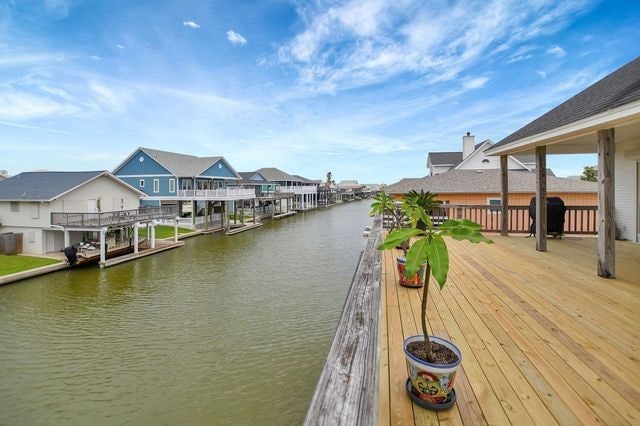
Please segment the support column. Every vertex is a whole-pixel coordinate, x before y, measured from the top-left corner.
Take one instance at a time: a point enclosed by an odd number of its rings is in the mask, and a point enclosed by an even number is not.
[[[191,212],[192,222],[193,227],[195,230],[196,222],[196,213],[197,203],[195,200],[191,200],[191,208],[192,214]]]
[[[253,210],[253,223],[256,224],[258,222],[256,214],[256,199],[253,199],[252,202]]]
[[[106,260],[106,236],[107,228],[101,228],[100,231],[100,265],[103,266]]]
[[[70,236],[69,231],[64,230],[64,246],[65,248],[70,246]]]
[[[536,250],[541,251],[547,251],[547,211],[546,176],[546,146],[540,146],[535,148],[536,164]]]
[[[209,201],[205,201],[204,220],[204,230],[207,231],[208,231],[209,227]]]
[[[240,200],[241,209],[240,211],[240,215],[241,225],[244,225],[244,201],[246,200]]]
[[[134,242],[133,240],[134,246],[134,254],[137,254],[139,251],[139,222],[135,222],[133,227],[134,233]]]
[[[500,158],[501,176],[501,230],[500,232],[502,236],[508,236],[509,227],[508,204],[508,156],[503,154]]]
[[[156,223],[157,222],[153,221],[151,223],[151,248],[154,249],[156,248],[155,229]]]
[[[226,230],[227,234],[230,230],[231,228],[231,220],[229,216],[227,214],[227,232]],[[225,204],[227,203],[229,202],[225,202]]]
[[[615,224],[614,217],[615,195],[615,130],[612,128],[598,131],[598,205],[599,221],[597,246],[598,256],[598,275],[605,278],[615,278]]]
[[[174,242],[178,242],[178,218],[176,217],[174,221]]]

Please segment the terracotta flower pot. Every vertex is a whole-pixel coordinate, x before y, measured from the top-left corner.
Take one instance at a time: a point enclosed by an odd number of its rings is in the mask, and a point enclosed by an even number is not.
[[[412,278],[407,278],[405,274],[405,267],[406,261],[405,257],[397,257],[397,268],[399,276],[399,284],[406,287],[418,288],[423,286],[423,279],[425,271],[426,265],[422,265],[418,272],[411,277]]]

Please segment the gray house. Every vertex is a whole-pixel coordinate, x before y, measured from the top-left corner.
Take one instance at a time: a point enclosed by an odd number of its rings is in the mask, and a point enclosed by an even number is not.
[[[93,227],[86,223],[77,223],[71,227],[65,226],[71,224],[66,220],[73,216],[82,220],[83,216],[91,215],[95,217],[138,209],[140,196],[146,195],[122,181],[107,171],[85,171],[81,172],[24,172],[0,182],[0,232],[23,233],[23,249],[24,253],[39,254],[58,251],[71,244],[76,244],[85,238],[87,233],[100,233],[104,231],[103,227]],[[103,238],[109,237],[104,233]]]

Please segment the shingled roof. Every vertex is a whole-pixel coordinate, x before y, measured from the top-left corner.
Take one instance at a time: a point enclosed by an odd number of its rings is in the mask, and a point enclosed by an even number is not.
[[[632,102],[640,99],[640,56],[632,61],[615,71],[535,120],[503,139],[491,148],[492,150],[506,145],[510,143],[554,129]]]
[[[385,192],[392,194],[404,194],[412,190],[418,191],[422,190],[437,193],[500,193],[500,169],[486,169],[484,170],[452,170],[437,175],[414,179],[406,178],[385,188]],[[597,183],[547,175],[547,192],[576,192],[580,193],[587,192],[597,193]],[[509,193],[534,193],[536,186],[536,173],[524,170],[509,170]]]
[[[268,168],[262,168],[256,171],[258,173],[265,177],[268,181],[273,182],[287,182],[285,181],[294,182],[305,182],[301,178],[291,175],[279,169],[272,167]]]
[[[200,157],[148,148],[139,148],[153,159],[175,175],[179,177],[194,177],[198,176],[207,169],[218,161],[224,158],[220,156]]]
[[[429,152],[428,157],[432,166],[446,166],[451,165],[451,169],[457,167],[463,160],[463,151],[457,152]],[[520,154],[512,156],[522,163],[533,163],[535,160],[534,155],[530,154]],[[491,145],[492,142],[488,139],[479,143],[474,146],[474,152],[488,141]]]
[[[42,172],[24,172],[0,182],[0,200],[7,201],[51,201],[66,193],[103,175],[107,175],[120,184],[129,187],[132,191],[141,192],[129,186],[106,171],[44,171]]]

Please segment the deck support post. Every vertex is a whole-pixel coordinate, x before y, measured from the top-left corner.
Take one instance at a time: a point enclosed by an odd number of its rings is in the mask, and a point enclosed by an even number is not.
[[[176,217],[174,221],[174,242],[178,243],[178,217]]]
[[[255,224],[257,223],[256,210],[256,201],[255,197],[252,201],[253,219],[253,223]]]
[[[191,210],[192,224],[194,229],[195,229],[196,221],[196,216],[197,210],[196,212],[197,207],[197,203],[195,200],[191,200]]]
[[[244,225],[244,201],[246,200],[242,199],[244,200],[240,200],[240,204],[241,208],[240,211],[240,215],[241,225]]]
[[[610,128],[597,131],[598,145],[598,207],[599,219],[597,249],[598,253],[598,275],[605,278],[615,278],[615,226],[614,217],[615,195],[615,128]]]
[[[209,200],[205,201],[204,220],[204,230],[207,231],[208,231],[209,227]]]
[[[70,236],[69,231],[65,230],[64,233],[64,246],[65,248],[70,246]]]
[[[500,158],[501,180],[501,221],[500,232],[502,236],[508,236],[509,230],[508,201],[509,196],[508,185],[508,156],[503,154]]]
[[[227,231],[226,231],[227,233],[230,232],[231,226],[231,221],[230,217],[227,217]],[[228,202],[225,202],[225,204],[226,206]]]
[[[151,248],[154,249],[156,248],[156,244],[155,231],[156,222],[152,220],[151,225]]]
[[[99,233],[100,235],[100,265],[103,266],[106,260],[106,236],[107,228],[101,228]]]
[[[139,250],[139,222],[134,222],[133,228],[134,236],[134,242],[133,240],[134,246],[134,254],[138,254]]]
[[[536,250],[541,251],[547,251],[547,207],[546,168],[546,146],[539,146],[535,148],[536,166],[536,246]]]

